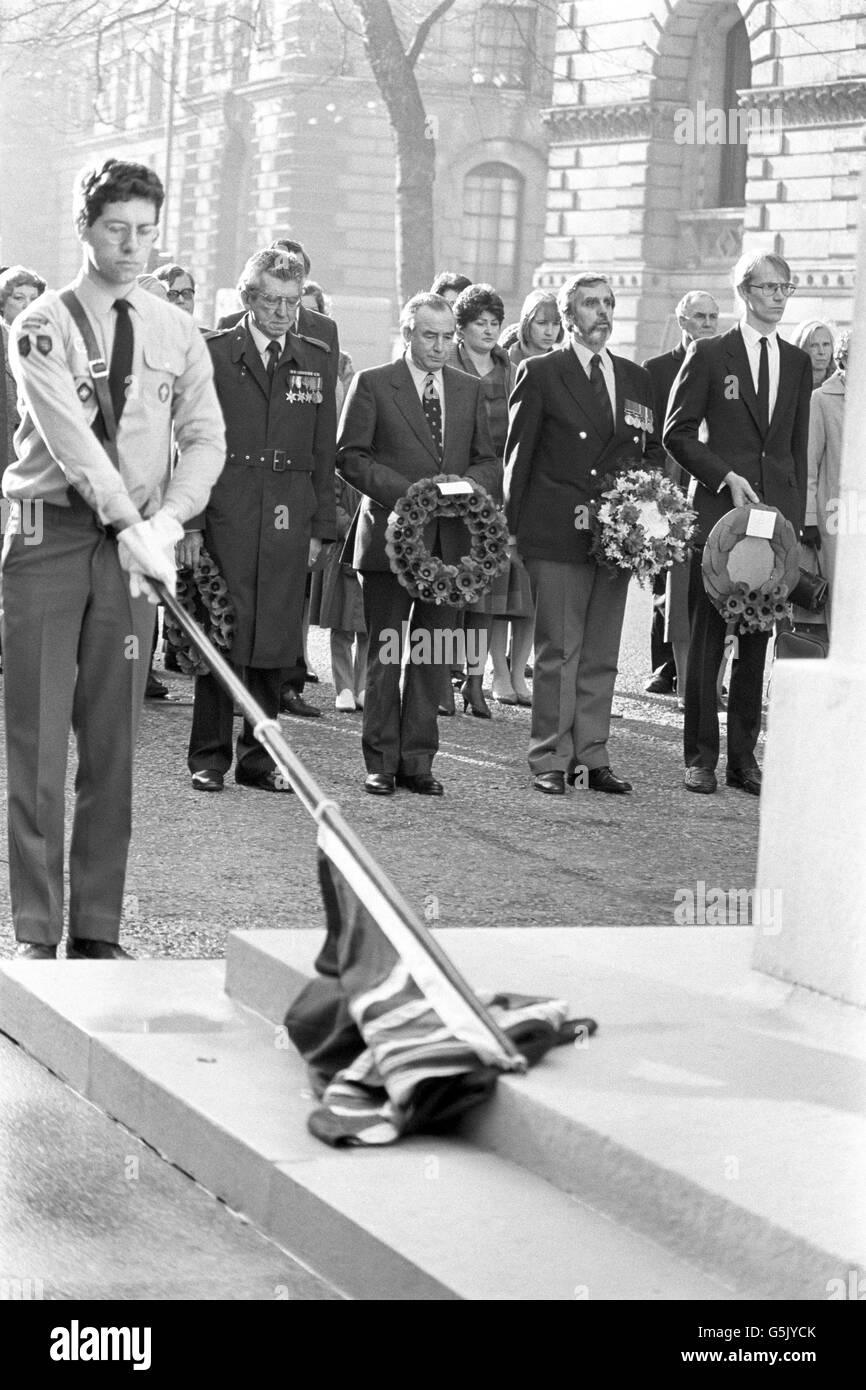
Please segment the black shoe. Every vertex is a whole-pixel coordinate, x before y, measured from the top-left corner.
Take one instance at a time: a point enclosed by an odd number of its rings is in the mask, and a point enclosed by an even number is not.
[[[56,945],[22,941],[16,945],[16,959],[43,960],[56,959]]]
[[[609,767],[589,769],[587,783],[590,790],[616,794],[629,794],[633,789],[632,784],[626,780],[616,776]]]
[[[762,784],[762,773],[760,768],[756,767],[736,768],[728,767],[726,771],[726,785],[738,788],[754,796],[760,796]]]
[[[169,688],[155,677],[151,670],[148,675],[145,693],[145,698],[150,699],[163,699],[167,697],[169,693]]]
[[[546,794],[565,795],[565,773],[561,770],[553,770],[534,775],[532,784],[534,789]]]
[[[203,769],[192,773],[192,788],[197,791],[206,792],[219,792],[223,790],[224,784],[224,776],[222,772],[212,769]]]
[[[485,719],[493,718],[483,694],[481,677],[469,677],[460,688],[460,693],[463,699],[463,713]]]
[[[688,790],[701,794],[713,794],[717,788],[717,778],[712,770],[698,766],[694,767],[687,767],[684,772],[684,785]]]
[[[304,700],[300,693],[292,690],[282,692],[280,706],[280,711],[297,717],[312,718],[321,716],[321,710]]]
[[[176,650],[172,647],[166,646],[163,659],[163,666],[166,671],[181,674],[182,672],[177,657]]]
[[[274,768],[251,777],[240,775],[236,771],[235,780],[238,785],[275,793],[292,793],[293,789],[283,773]]]
[[[69,937],[67,941],[66,954],[68,959],[110,960],[130,960],[134,958],[117,943],[97,939],[79,938]]]
[[[377,773],[369,773],[365,780],[365,790],[371,794],[381,796],[389,796],[395,794],[395,778],[393,774]]]
[[[396,785],[422,795],[439,796],[444,795],[444,786],[429,772],[414,774],[397,773],[396,778]]]
[[[675,692],[673,681],[663,676],[655,675],[646,682],[645,687],[645,692],[663,695],[673,695]]]
[[[453,685],[449,682],[440,699],[438,710],[439,716],[452,716],[456,713],[454,690]]]

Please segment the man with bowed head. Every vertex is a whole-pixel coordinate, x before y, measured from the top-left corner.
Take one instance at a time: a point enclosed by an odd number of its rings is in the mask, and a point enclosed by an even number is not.
[[[364,788],[372,795],[393,795],[397,784],[422,795],[442,796],[443,788],[430,769],[438,747],[438,699],[447,667],[438,659],[443,643],[433,640],[436,630],[455,630],[459,625],[454,609],[413,599],[391,571],[384,543],[389,514],[413,482],[440,474],[463,474],[495,495],[501,470],[491,443],[480,380],[447,365],[455,330],[454,313],[444,297],[424,292],[409,299],[400,315],[405,354],[395,362],[360,372],[353,378],[344,407],[338,442],[338,472],[364,496],[346,541],[345,556],[360,573],[369,641],[362,739],[367,775]],[[426,632],[433,658],[428,664],[408,663],[401,695],[401,663],[392,659],[394,634],[400,635],[408,618],[410,633]],[[455,564],[466,549],[466,530],[455,517],[434,522],[430,551]]]
[[[157,592],[151,577],[175,591],[175,546],[183,534],[182,523],[203,508],[224,461],[224,430],[207,349],[193,321],[138,285],[155,239],[165,192],[155,172],[143,165],[111,159],[81,174],[75,197],[75,224],[83,255],[83,268],[68,290],[42,294],[12,327],[10,356],[23,406],[17,457],[6,470],[2,485],[10,506],[2,563],[10,885],[18,953],[30,959],[54,959],[63,929],[64,790],[69,726],[75,731],[78,759],[69,865],[68,957],[96,959],[127,958],[118,941],[131,822],[133,751],[149,663]],[[167,469],[172,432],[180,458],[170,479]],[[34,516],[42,527],[38,545],[29,532]]]
[[[204,514],[189,523],[182,559],[190,568],[196,565],[203,542],[226,584],[237,617],[229,658],[269,718],[278,716],[284,669],[292,666],[302,649],[302,619],[307,568],[316,561],[323,542],[336,537],[334,466],[336,442],[335,364],[328,344],[297,328],[305,274],[305,263],[274,247],[253,254],[243,269],[238,288],[247,311],[237,325],[208,336],[216,387],[226,426],[226,464]],[[212,674],[197,676],[188,762],[195,791],[220,792],[232,761],[233,701]],[[271,793],[292,791],[245,719],[236,747],[235,782]]]
[[[606,793],[628,794],[632,784],[611,771],[607,746],[629,572],[599,565],[590,554],[589,508],[601,494],[607,476],[628,469],[663,465],[664,454],[657,436],[652,382],[646,370],[605,349],[613,326],[615,297],[608,279],[590,271],[567,280],[558,293],[558,305],[567,336],[561,347],[521,362],[510,401],[508,434],[505,449],[505,502],[512,540],[529,573],[535,605],[535,651],[529,760],[535,791],[564,796],[567,783]]]

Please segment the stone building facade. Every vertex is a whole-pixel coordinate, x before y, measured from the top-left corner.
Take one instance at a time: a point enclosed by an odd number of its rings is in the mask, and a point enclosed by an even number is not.
[[[742,250],[771,250],[787,257],[798,285],[781,328],[790,337],[798,321],[819,317],[841,327],[851,322],[859,179],[866,155],[866,15],[861,7],[834,0],[805,5],[801,0],[740,0],[616,0],[579,0],[559,6],[553,106],[545,113],[551,138],[544,258],[535,280],[556,287],[574,267],[596,266],[611,272],[618,299],[614,348],[639,359],[673,345],[678,335],[670,311],[686,288],[702,287],[714,292],[725,315],[733,314],[735,300],[728,273]]]
[[[380,359],[396,319],[394,216],[394,141],[386,110],[359,38],[336,19],[331,7],[294,0],[259,0],[255,5],[199,0],[187,16],[171,6],[155,13],[142,33],[130,27],[104,46],[95,84],[90,44],[39,60],[44,72],[7,83],[0,94],[0,178],[4,191],[0,220],[3,262],[21,259],[57,285],[73,273],[80,257],[69,219],[69,193],[75,170],[92,157],[122,154],[154,165],[169,189],[162,235],[162,253],[191,266],[200,284],[199,317],[206,324],[228,307],[241,265],[250,251],[283,233],[301,241],[312,255],[313,275],[333,297],[347,344],[360,365]],[[556,6],[505,0],[460,0],[430,32],[416,68],[436,149],[435,264],[495,283],[514,317],[543,256],[548,132],[540,114],[552,101]],[[394,0],[407,43],[418,19],[433,7],[418,0]]]

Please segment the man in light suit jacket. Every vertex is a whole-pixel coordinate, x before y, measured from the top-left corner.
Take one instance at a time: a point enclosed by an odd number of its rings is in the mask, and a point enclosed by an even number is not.
[[[719,748],[716,677],[724,649],[726,623],[705,594],[701,568],[704,544],[715,523],[734,507],[761,503],[778,508],[799,534],[803,525],[806,494],[808,425],[812,379],[809,355],[778,337],[776,329],[794,287],[787,262],[777,255],[745,254],[734,269],[734,283],[743,307],[742,324],[717,338],[692,343],[673,388],[664,433],[665,447],[694,478],[690,500],[699,517],[691,568],[689,600],[691,627],[686,683],[684,727],[685,787],[707,795],[716,791]],[[759,797],[762,776],[754,754],[760,728],[763,675],[768,633],[739,634],[737,660],[733,663],[728,700],[726,783]],[[700,425],[706,420],[706,443],[699,438]]]
[[[535,600],[535,657],[529,762],[536,791],[564,795],[566,782],[618,794],[631,792],[631,784],[610,771],[607,743],[629,573],[601,566],[590,556],[589,508],[605,488],[607,478],[628,469],[665,464],[656,428],[652,383],[646,370],[607,351],[616,300],[606,277],[588,272],[565,283],[558,293],[558,305],[568,338],[561,348],[521,363],[511,398],[505,457],[505,510],[517,549],[529,573]]]
[[[437,630],[457,630],[455,610],[413,599],[391,571],[384,545],[389,513],[414,481],[439,474],[462,474],[494,493],[502,469],[493,451],[479,381],[445,364],[454,336],[454,317],[448,302],[428,292],[409,299],[400,316],[405,353],[398,361],[356,374],[348,391],[338,438],[337,472],[364,496],[346,541],[345,555],[360,573],[369,641],[362,741],[367,773],[365,789],[373,795],[392,795],[397,784],[424,795],[442,795],[443,787],[430,771],[438,745],[437,710],[447,663],[435,658],[443,653],[442,644],[432,640]],[[402,625],[408,618],[410,633],[427,631],[433,659],[428,663],[408,662],[401,698],[399,660],[394,659],[395,634],[402,647]],[[468,545],[465,528],[455,519],[442,519],[429,543],[431,552],[455,563]]]

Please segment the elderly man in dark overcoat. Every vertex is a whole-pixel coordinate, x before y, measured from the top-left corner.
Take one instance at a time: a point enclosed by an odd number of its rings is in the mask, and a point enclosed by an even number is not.
[[[209,338],[216,387],[226,424],[226,464],[203,516],[191,523],[182,560],[194,566],[202,541],[226,582],[237,620],[229,658],[269,718],[278,715],[282,672],[293,665],[302,647],[301,628],[306,574],[324,542],[336,538],[334,470],[336,432],[335,363],[329,344],[296,328],[305,272],[303,262],[274,247],[250,257],[238,285],[246,311],[238,324]],[[219,791],[232,761],[233,702],[212,675],[197,676],[188,763],[196,790]],[[290,790],[246,721],[236,747],[235,782],[273,792]]]

